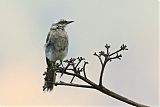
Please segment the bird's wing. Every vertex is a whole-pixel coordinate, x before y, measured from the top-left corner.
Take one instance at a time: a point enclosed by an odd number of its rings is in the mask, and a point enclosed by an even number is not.
[[[64,40],[64,48],[62,49],[66,49],[66,47],[68,51],[68,44],[69,46],[68,37],[65,37]]]
[[[47,54],[50,50],[50,48],[49,48],[51,44],[51,40],[50,39],[51,33],[49,32],[46,39],[45,50]]]
[[[47,37],[46,40],[46,47],[51,46],[53,49],[54,51],[54,49],[58,51],[64,51],[67,47],[68,49],[68,39],[67,35],[65,36],[58,36],[61,35],[59,32],[49,32]]]
[[[49,32],[46,39],[46,43],[48,43],[50,35],[50,32]]]

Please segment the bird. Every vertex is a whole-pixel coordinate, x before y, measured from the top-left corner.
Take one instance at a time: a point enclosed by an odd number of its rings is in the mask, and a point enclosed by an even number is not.
[[[68,50],[68,45],[69,45],[67,32],[65,31],[65,27],[69,24],[75,21],[67,21],[63,19],[62,19],[56,23],[54,23],[52,24],[49,32],[46,39],[45,48],[45,53],[47,68],[46,76],[45,78],[45,82],[43,88],[43,92],[46,88],[48,92],[50,90],[51,91],[53,90],[53,86],[55,82],[56,78],[56,71],[52,69],[55,65],[56,61],[58,61],[59,60],[62,64],[62,60],[67,56]]]

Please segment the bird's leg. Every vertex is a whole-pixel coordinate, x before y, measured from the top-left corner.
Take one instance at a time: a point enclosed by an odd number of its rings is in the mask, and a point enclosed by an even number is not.
[[[60,65],[62,65],[62,69],[63,67],[62,72],[60,78],[62,77],[65,71],[64,70],[63,62],[64,61],[60,60]]]
[[[56,63],[56,66],[59,67],[62,65],[62,68],[64,68],[62,61],[61,59],[59,63]]]
[[[60,59],[60,66],[61,64],[64,69],[63,63],[62,59],[61,61]]]

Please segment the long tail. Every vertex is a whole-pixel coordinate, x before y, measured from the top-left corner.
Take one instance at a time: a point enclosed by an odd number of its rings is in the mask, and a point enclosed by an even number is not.
[[[56,71],[54,71],[54,67],[56,67],[54,65],[55,63],[50,62],[48,58],[46,58],[47,68],[47,72],[45,74],[45,79],[44,77],[45,81],[43,88],[43,92],[46,88],[47,91],[52,91],[53,89],[56,78]]]

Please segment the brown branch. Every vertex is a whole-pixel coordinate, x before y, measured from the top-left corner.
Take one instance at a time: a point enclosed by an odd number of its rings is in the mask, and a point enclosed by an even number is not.
[[[114,57],[110,57],[109,60],[111,61],[113,59],[117,59],[121,60],[122,55],[120,54],[119,56],[118,54]]]
[[[101,64],[102,66],[103,64],[103,62],[100,55],[99,55],[95,52],[93,55],[97,56]]]
[[[78,87],[85,88],[89,88],[94,89],[94,87],[87,85],[83,85],[70,83],[61,82],[59,83],[55,83],[54,82],[55,86],[61,85],[68,86]]]
[[[121,101],[129,104],[137,107],[150,107],[145,105],[144,105],[131,100],[116,93],[112,91],[111,91],[108,89],[102,86],[103,87],[98,87],[97,91],[98,90],[101,91],[101,92],[110,96]]]
[[[128,50],[126,45],[123,44],[120,48],[120,49],[110,54],[109,56],[111,56],[118,53],[119,52],[123,50]]]
[[[85,71],[86,65],[89,63],[85,61],[82,69],[84,74],[84,77],[87,78],[86,73],[86,69]]]
[[[95,89],[103,93],[112,97],[121,101],[137,107],[150,107],[145,105],[144,105],[131,100],[116,93],[108,89],[103,86],[98,85],[93,82],[92,81],[88,79],[83,77],[83,76],[75,74],[69,73],[70,72],[66,72],[63,74],[72,75],[73,75],[82,80],[90,85],[91,86],[85,85],[74,84],[72,83],[73,84],[65,83],[55,83],[55,85],[61,85],[70,86],[77,87],[86,88],[90,88]]]
[[[94,55],[98,57],[101,63],[102,68],[101,69],[99,81],[99,85],[102,86],[102,82],[104,71],[104,69],[108,61],[111,61],[113,59],[117,59],[115,58],[121,59],[119,58],[123,56],[121,54],[119,55],[118,53],[123,50],[128,50],[126,45],[123,44],[120,48],[120,49],[110,54],[109,50],[110,46],[106,44],[105,47],[107,51],[106,54],[104,51],[100,51],[98,55],[95,51]],[[103,62],[101,56],[103,56],[105,58]],[[114,55],[116,54],[118,55],[114,57],[110,57]]]
[[[112,61],[112,59],[119,59],[123,56],[122,55],[118,53],[123,50],[128,50],[126,45],[123,44],[120,48],[120,49],[110,54],[109,50],[110,46],[108,45],[104,46],[106,47],[106,53],[103,51],[102,51],[97,54],[98,53],[94,53],[95,56],[97,56],[101,64],[101,69],[99,81],[99,84],[97,84],[87,78],[86,75],[85,69],[86,65],[89,62],[84,61],[84,63],[83,67],[78,67],[84,58],[80,57],[77,58],[77,60],[74,58],[72,58],[63,62],[67,63],[66,67],[61,66],[57,66],[57,67],[54,71],[56,70],[57,73],[61,73],[66,75],[73,76],[71,82],[69,83],[62,82],[58,82],[52,83],[56,86],[68,86],[84,88],[88,88],[95,89],[103,93],[121,101],[137,107],[148,107],[148,106],[138,103],[120,95],[114,92],[103,86],[102,81],[103,76],[105,67],[108,61]],[[72,83],[74,78],[78,78],[88,84],[87,85],[79,84]],[[85,73],[83,74],[85,75],[81,75],[80,71],[81,72]],[[116,56],[113,55],[117,54],[116,55]],[[43,74],[46,75],[46,74],[47,73]],[[75,63],[76,61],[77,63]],[[77,61],[78,59],[78,62]]]
[[[82,61],[82,60],[86,60],[84,58],[80,57],[76,58],[78,59],[78,62],[75,67],[77,68],[78,66]]]
[[[70,82],[71,83],[72,83],[75,77],[76,76],[73,76]]]
[[[102,63],[101,73],[100,74],[99,85],[102,86],[102,82],[104,71],[105,65],[106,67],[107,60],[106,58],[103,64]]]
[[[105,46],[107,52],[105,53],[109,54],[109,49],[110,47],[107,43]]]

